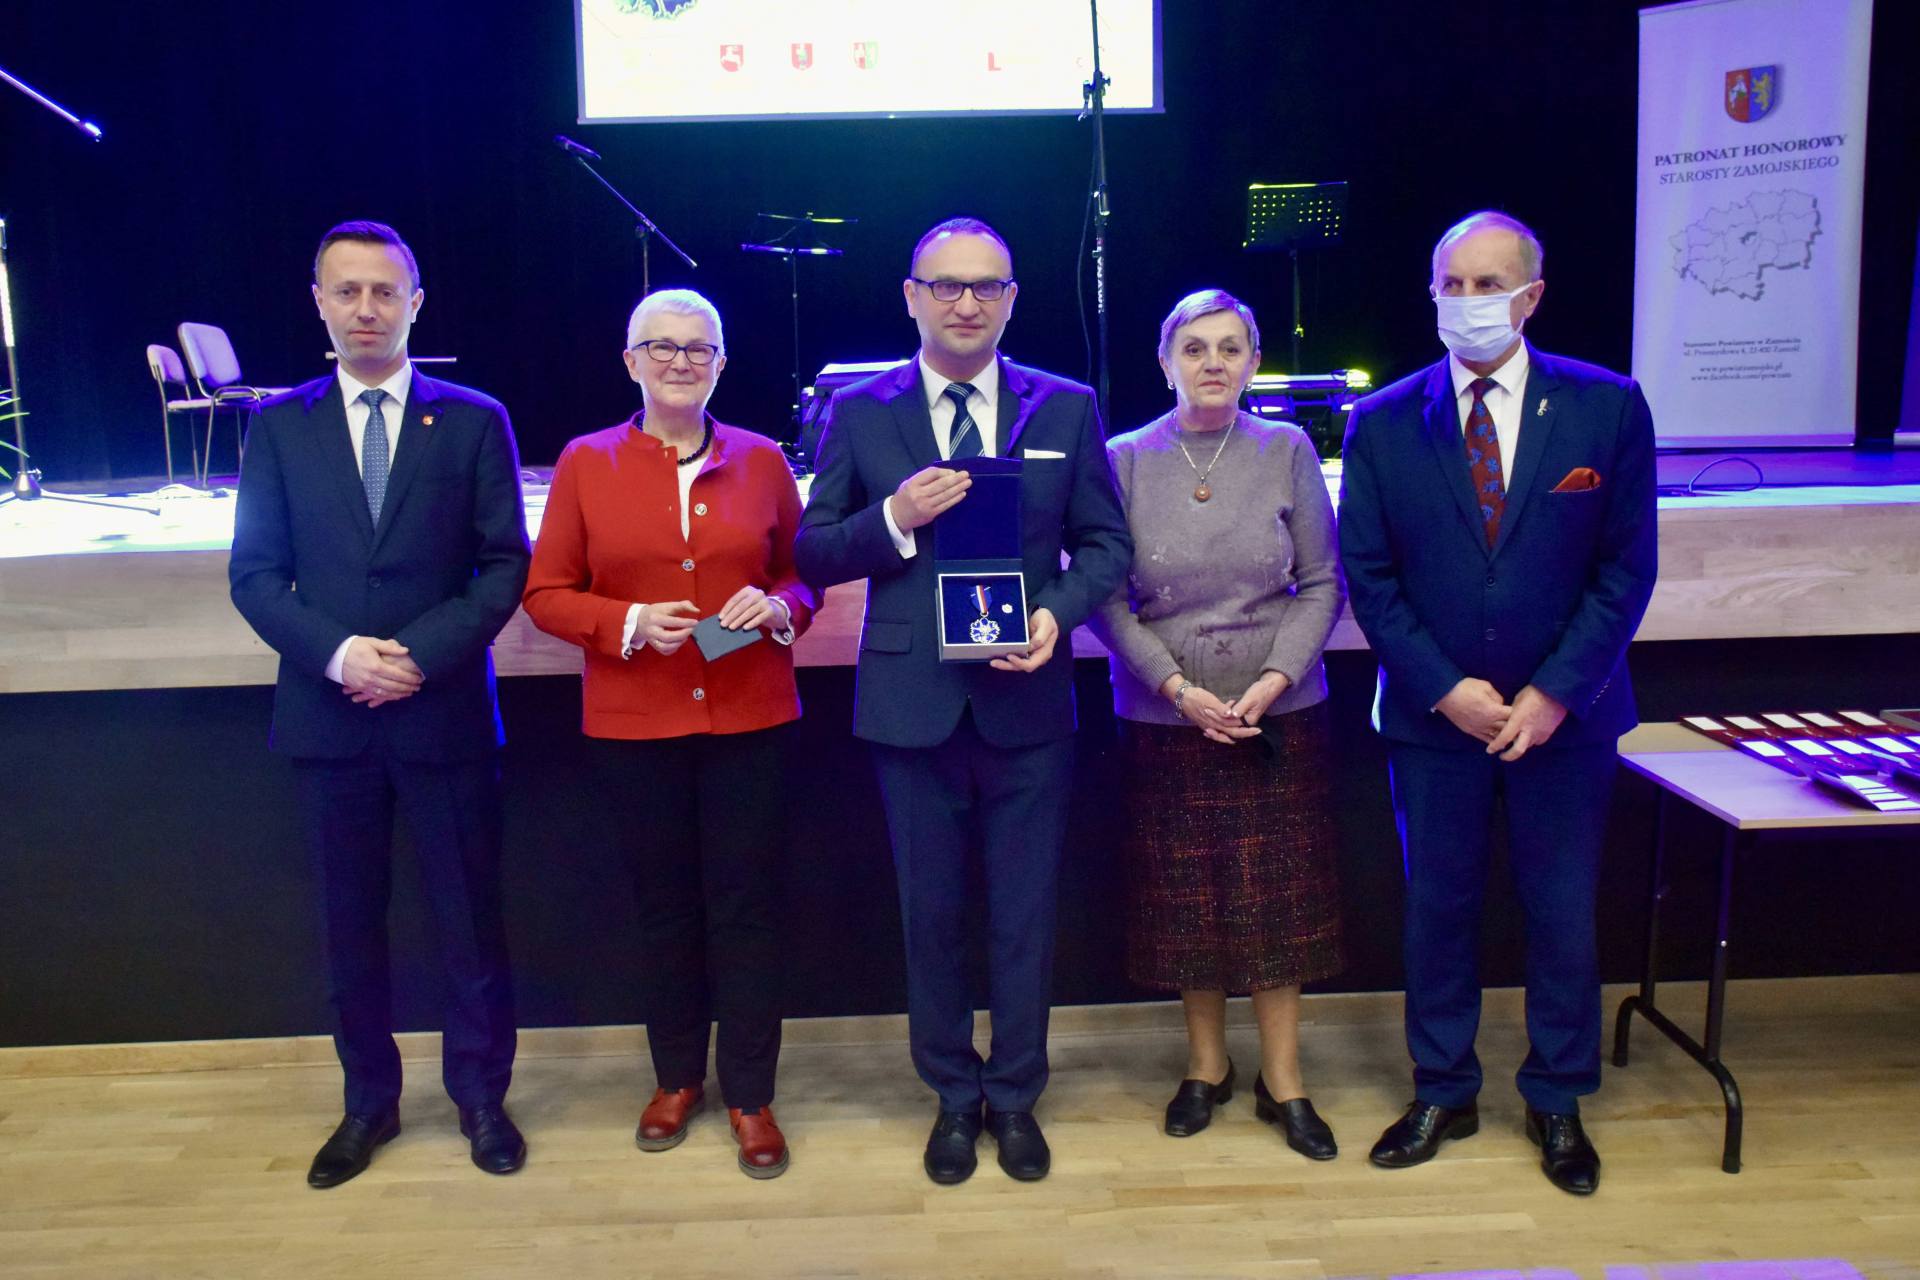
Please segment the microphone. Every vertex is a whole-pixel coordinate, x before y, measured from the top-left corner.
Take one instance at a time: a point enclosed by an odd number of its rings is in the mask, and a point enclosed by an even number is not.
[[[554,143],[567,153],[589,160],[596,161],[602,160],[599,153],[563,135],[556,134],[553,138]]]

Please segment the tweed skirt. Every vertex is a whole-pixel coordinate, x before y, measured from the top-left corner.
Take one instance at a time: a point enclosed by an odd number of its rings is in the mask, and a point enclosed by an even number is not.
[[[1128,874],[1128,976],[1145,987],[1173,990],[1198,989],[1242,993],[1322,979],[1341,971],[1345,960],[1328,770],[1331,762],[1327,707],[1325,702],[1263,721],[1268,744],[1252,740],[1231,746],[1211,741],[1193,727],[1120,721],[1120,747],[1126,775],[1125,855]]]

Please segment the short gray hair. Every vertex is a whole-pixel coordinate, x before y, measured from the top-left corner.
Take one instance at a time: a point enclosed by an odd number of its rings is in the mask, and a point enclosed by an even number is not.
[[[1544,251],[1539,239],[1527,225],[1508,214],[1495,210],[1481,210],[1468,215],[1448,229],[1440,238],[1433,251],[1433,275],[1438,277],[1443,259],[1456,242],[1476,232],[1490,228],[1507,230],[1515,234],[1519,241],[1521,265],[1529,283],[1542,279]]]
[[[1257,352],[1261,349],[1259,329],[1251,308],[1224,290],[1211,288],[1194,291],[1176,303],[1163,322],[1160,330],[1158,353],[1163,360],[1170,356],[1174,334],[1179,328],[1212,314],[1232,311],[1243,321],[1252,350]]]
[[[657,313],[703,316],[710,324],[721,354],[725,353],[724,334],[720,314],[710,301],[693,289],[661,289],[645,296],[634,308],[627,323],[627,347],[631,348],[637,342],[645,320]]]

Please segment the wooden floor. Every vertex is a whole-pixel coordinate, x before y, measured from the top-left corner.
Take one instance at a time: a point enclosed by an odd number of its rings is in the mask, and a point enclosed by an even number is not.
[[[776,1182],[752,1183],[736,1170],[722,1112],[705,1113],[680,1149],[641,1154],[630,1135],[651,1079],[633,1055],[634,1030],[526,1034],[509,1105],[531,1141],[528,1168],[502,1180],[471,1168],[426,1041],[410,1041],[403,1133],[357,1181],[324,1193],[304,1186],[305,1164],[338,1115],[339,1078],[332,1064],[251,1065],[320,1057],[325,1043],[0,1052],[0,1276],[330,1276],[993,1277],[1354,1277],[1437,1271],[1554,1268],[1599,1278],[1609,1267],[1749,1259],[1843,1258],[1868,1276],[1920,1278],[1920,976],[1733,984],[1725,1052],[1748,1097],[1747,1169],[1735,1177],[1719,1172],[1720,1100],[1706,1073],[1640,1023],[1633,1066],[1614,1071],[1584,1110],[1606,1165],[1600,1194],[1584,1201],[1553,1190],[1538,1171],[1509,1081],[1523,1050],[1515,993],[1493,993],[1479,1046],[1489,1074],[1481,1132],[1413,1171],[1372,1169],[1365,1150],[1409,1095],[1395,996],[1310,998],[1305,1037],[1313,1096],[1344,1146],[1337,1162],[1309,1164],[1254,1119],[1244,1090],[1203,1135],[1178,1141],[1157,1132],[1157,1116],[1185,1060],[1172,1006],[1059,1011],[1042,1117],[1056,1153],[1052,1177],[1032,1186],[1005,1179],[983,1141],[981,1172],[960,1188],[932,1187],[918,1167],[932,1102],[912,1074],[896,1020],[794,1025],[782,1064],[780,1117],[793,1145],[793,1170]],[[1663,1002],[1697,1026],[1699,986],[1674,985]],[[1249,1079],[1257,1056],[1246,1028],[1235,1031],[1235,1056]],[[130,1067],[248,1063],[215,1069],[128,1072]]]

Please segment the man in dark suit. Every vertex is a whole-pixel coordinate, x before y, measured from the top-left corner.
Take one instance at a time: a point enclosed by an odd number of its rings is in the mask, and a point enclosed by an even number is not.
[[[423,300],[415,257],[391,227],[354,221],[330,230],[316,255],[314,297],[338,358],[338,370],[266,403],[249,434],[240,483],[229,575],[233,602],[263,640],[281,655],[270,743],[293,760],[302,822],[321,887],[337,1048],[345,1073],[345,1117],[310,1166],[310,1186],[333,1187],[363,1171],[377,1147],[397,1134],[402,1067],[391,1030],[387,935],[392,823],[396,806],[406,814],[447,978],[443,1075],[476,1164],[490,1173],[510,1173],[524,1162],[525,1144],[503,1107],[516,1042],[500,897],[499,725],[489,645],[517,607],[530,559],[514,441],[504,408],[487,396],[416,373],[406,356],[409,330]]]
[[[1406,1021],[1417,1099],[1371,1151],[1375,1165],[1398,1168],[1429,1160],[1443,1141],[1475,1133],[1481,1070],[1473,1048],[1480,1007],[1477,954],[1492,821],[1503,809],[1511,869],[1525,919],[1526,1018],[1531,1050],[1516,1076],[1530,1135],[1555,1186],[1580,1195],[1596,1189],[1600,1162],[1580,1122],[1578,1099],[1600,1085],[1600,1011],[1594,896],[1619,736],[1637,722],[1624,656],[1652,593],[1656,574],[1654,435],[1646,400],[1631,379],[1532,349],[1518,334],[1544,294],[1539,240],[1519,221],[1483,211],[1450,228],[1434,249],[1432,290],[1448,358],[1356,404],[1346,433],[1339,535],[1353,610],[1380,663],[1374,722],[1388,744],[1393,803],[1404,844]]]
[[[1003,359],[996,350],[1018,293],[1005,240],[977,219],[952,219],[931,229],[916,246],[903,290],[922,342],[916,359],[835,394],[795,552],[801,575],[817,587],[867,577],[868,599],[857,670],[855,734],[873,744],[898,876],[907,953],[911,1047],[918,1073],[938,1095],[940,1109],[923,1162],[934,1182],[957,1183],[972,1175],[982,1122],[996,1137],[1002,1169],[1023,1181],[1046,1176],[1051,1154],[1032,1112],[1047,1079],[1046,1040],[1058,876],[1076,729],[1070,632],[1117,589],[1131,560],[1131,545],[1089,388]],[[985,454],[1021,459],[1021,554],[1030,615],[1028,649],[984,664],[941,662],[930,523],[967,496],[969,474],[945,463]],[[970,827],[980,828],[987,899],[993,1045],[984,1063],[972,1045],[973,1009],[961,925]]]

